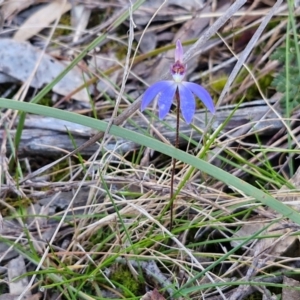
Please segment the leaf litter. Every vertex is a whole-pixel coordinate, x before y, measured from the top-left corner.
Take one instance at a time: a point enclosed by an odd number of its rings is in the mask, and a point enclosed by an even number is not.
[[[34,71],[34,75],[30,81],[30,86],[37,89],[40,89],[54,80],[66,67],[68,63],[57,60],[49,55],[43,53],[38,49],[37,49],[26,42],[19,42],[12,39],[0,39],[0,71],[3,76],[7,76],[17,82],[25,83]],[[80,86],[84,84],[84,78],[86,75],[86,80],[88,79],[87,75],[78,67],[74,67],[60,82],[53,86],[53,92],[63,95],[67,95]],[[85,102],[89,102],[89,95],[86,90],[82,90],[71,96],[75,99]],[[36,66],[40,56],[42,56],[42,58],[36,70]],[[2,82],[3,83],[8,81],[4,78]]]
[[[21,299],[38,283],[43,289],[43,297],[53,299],[60,289],[48,285],[50,281],[63,288],[61,299],[68,299],[73,292],[81,299],[106,299],[134,297],[138,299],[243,299],[255,293],[270,300],[274,293],[282,293],[282,300],[293,296],[286,287],[290,284],[298,288],[299,282],[288,283],[289,269],[297,267],[298,227],[240,192],[232,189],[198,171],[192,173],[176,199],[176,225],[171,236],[167,231],[169,218],[168,210],[170,182],[170,160],[158,153],[140,152],[139,146],[109,136],[103,139],[101,151],[96,147],[51,168],[46,168],[48,162],[55,161],[59,153],[70,151],[96,132],[83,127],[42,117],[27,117],[23,134],[30,143],[17,149],[20,173],[16,167],[13,146],[15,119],[8,110],[1,118],[1,168],[2,172],[1,199],[2,213],[5,217],[1,229],[1,267],[6,267],[0,288],[6,299],[16,296]],[[0,81],[2,86],[11,85],[13,89],[12,99],[19,99],[25,85],[30,87],[22,100],[29,101],[34,94],[52,81],[84,47],[98,35],[108,32],[107,37],[95,48],[87,53],[85,60],[73,69],[60,81],[53,86],[49,95],[53,104],[65,109],[110,120],[111,113],[115,109],[125,112],[131,101],[142,95],[147,86],[161,79],[169,68],[175,48],[151,53],[180,39],[188,53],[188,79],[204,85],[218,101],[217,119],[212,121],[211,128],[220,131],[211,150],[206,159],[232,173],[261,186],[275,197],[292,205],[298,211],[298,169],[291,180],[285,179],[287,163],[277,153],[257,154],[251,151],[262,145],[286,150],[289,145],[297,145],[295,140],[290,144],[284,131],[275,142],[270,143],[270,136],[284,128],[276,91],[257,91],[254,78],[263,74],[275,72],[279,66],[268,59],[267,51],[272,51],[273,41],[280,40],[281,29],[270,28],[261,34],[259,40],[251,45],[251,38],[273,5],[281,1],[238,1],[231,6],[227,2],[203,1],[156,1],[146,1],[114,30],[107,30],[128,7],[131,1],[25,1],[16,6],[15,1],[7,0],[2,3],[3,35],[0,41]],[[165,125],[146,115],[138,114],[132,118],[128,115],[122,123],[135,131],[151,129],[153,136],[170,143],[175,131],[165,132]],[[244,57],[252,72],[233,76],[235,80],[222,95],[217,83],[220,78],[228,79],[237,60],[243,68],[242,60],[245,48],[251,50],[251,55]],[[203,144],[202,135],[181,123],[182,132],[187,136],[180,141],[182,149],[192,152]],[[141,38],[141,44],[136,53],[136,61],[124,76],[129,30],[133,31],[135,39],[129,52],[131,59]],[[252,101],[241,105],[234,114],[226,127],[222,127],[244,93],[252,89]],[[205,117],[199,106],[193,124],[205,132],[209,123]],[[190,168],[178,161],[176,168],[176,184],[182,182]],[[271,173],[268,158],[278,174],[278,182],[266,179],[264,167]],[[9,283],[18,275],[25,275],[19,290]],[[46,282],[37,274],[30,276],[26,273],[31,270],[46,272]],[[242,247],[215,266],[216,261],[233,249]],[[285,19],[277,11],[272,18],[280,25]],[[31,295],[32,299],[39,299],[41,292],[35,287]],[[174,119],[171,112],[165,120],[174,128]],[[123,278],[118,272],[126,272],[127,278],[114,283],[112,278]],[[13,273],[17,260],[22,267],[18,274]],[[59,24],[61,17],[67,17],[68,26]],[[266,227],[259,238],[248,238]],[[204,40],[211,29],[207,39],[195,52],[195,45]],[[214,22],[225,18],[213,32]],[[279,12],[287,12],[286,4],[281,4]],[[278,283],[278,290],[272,289],[268,283]],[[39,174],[25,181],[27,174]],[[123,84],[125,92],[119,95],[119,88]],[[66,29],[65,33],[57,35],[58,29]],[[122,100],[117,107],[114,102],[118,97]],[[25,13],[26,17],[20,24],[20,16]],[[28,256],[28,251],[35,251],[35,256]],[[292,133],[299,136],[296,127]],[[24,199],[31,200],[24,205]],[[149,27],[143,32],[149,21]]]

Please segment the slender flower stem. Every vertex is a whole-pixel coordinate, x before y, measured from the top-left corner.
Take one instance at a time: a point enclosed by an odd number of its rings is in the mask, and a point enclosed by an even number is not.
[[[173,218],[174,200],[174,181],[176,166],[176,160],[174,157],[172,160],[172,170],[171,177],[170,196],[170,225],[169,229],[171,232],[173,225]],[[178,89],[177,89],[175,93],[175,97],[177,102],[177,110],[176,115],[177,113],[176,120],[176,129],[175,148],[178,149],[179,147],[179,130],[180,110],[180,95]]]

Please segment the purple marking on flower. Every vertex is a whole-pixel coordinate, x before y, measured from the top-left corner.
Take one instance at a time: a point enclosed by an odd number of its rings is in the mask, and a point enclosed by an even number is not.
[[[212,114],[216,113],[213,101],[207,90],[200,85],[191,82],[183,81],[183,79],[186,73],[186,67],[183,63],[183,49],[180,40],[177,39],[175,53],[175,63],[171,67],[171,73],[174,80],[167,80],[156,82],[147,89],[143,96],[141,104],[141,111],[145,110],[148,105],[158,96],[159,118],[162,119],[166,116],[170,109],[176,92],[177,90],[180,98],[180,107],[182,115],[187,124],[191,123],[196,110],[195,95],[200,98],[203,103]]]

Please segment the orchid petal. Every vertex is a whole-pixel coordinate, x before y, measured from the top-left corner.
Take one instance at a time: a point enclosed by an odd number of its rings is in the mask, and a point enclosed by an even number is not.
[[[150,86],[145,92],[142,99],[141,104],[141,111],[145,110],[146,108],[155,97],[161,92],[166,89],[170,86],[170,81],[160,81]]]
[[[159,114],[159,118],[162,119],[165,117],[170,110],[171,106],[173,102],[175,93],[177,88],[177,84],[171,81],[170,82],[170,86],[169,84],[168,88],[164,89],[159,96],[158,100]]]
[[[210,95],[206,89],[199,85],[191,82],[182,82],[182,86],[183,85],[187,88],[200,99],[210,112],[213,114],[215,113],[215,109],[213,101]]]
[[[181,43],[180,40],[177,40],[176,44],[175,55],[175,62],[180,61],[178,62],[183,63],[183,48]]]
[[[182,115],[187,124],[190,124],[194,116],[196,107],[195,100],[193,93],[191,92],[189,88],[182,84],[179,84],[178,87],[180,99],[180,107]]]

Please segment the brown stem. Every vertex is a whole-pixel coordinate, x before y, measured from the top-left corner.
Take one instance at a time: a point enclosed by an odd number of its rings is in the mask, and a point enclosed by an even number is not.
[[[170,225],[169,229],[171,232],[173,225],[173,216],[174,196],[174,181],[176,165],[176,160],[174,157],[172,160],[172,170],[171,177],[170,196]],[[177,88],[175,95],[176,100],[177,104],[176,119],[176,131],[175,144],[175,148],[178,149],[179,147],[179,130],[180,110],[180,96]]]

